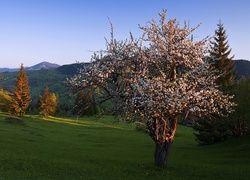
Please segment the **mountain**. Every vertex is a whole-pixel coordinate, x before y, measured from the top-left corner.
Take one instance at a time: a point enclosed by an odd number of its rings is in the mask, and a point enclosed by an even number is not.
[[[39,63],[30,67],[25,67],[24,69],[28,71],[30,70],[34,70],[47,69],[52,69],[60,67],[60,65],[52,63],[50,63],[45,61],[40,63]],[[19,71],[19,68],[0,68],[0,72],[14,72]]]
[[[60,67],[60,65],[52,63],[50,63],[45,61],[43,62],[42,62],[33,66],[29,67],[26,67],[25,70],[33,70],[48,69],[52,69]]]
[[[19,68],[0,68],[0,72],[14,72],[19,71]]]

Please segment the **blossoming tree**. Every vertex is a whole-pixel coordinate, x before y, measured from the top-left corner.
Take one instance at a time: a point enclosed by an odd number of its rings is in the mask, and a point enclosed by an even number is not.
[[[190,36],[199,26],[190,29],[186,23],[181,27],[175,18],[166,22],[166,10],[160,14],[159,24],[154,20],[150,21],[147,26],[140,27],[144,33],[139,39],[134,39],[131,33],[130,38],[124,41],[117,41],[113,36],[113,29],[111,29],[111,40],[107,44],[107,49],[99,54],[93,57],[93,62],[86,68],[80,72],[73,78],[68,80],[74,92],[90,86],[99,92],[95,98],[95,102],[102,102],[109,99],[113,99],[115,109],[124,115],[127,119],[145,122],[147,131],[155,143],[155,165],[160,166],[166,165],[171,144],[172,144],[177,127],[178,118],[190,116],[202,117],[206,116],[211,117],[211,113],[221,115],[224,113],[231,112],[234,103],[230,102],[231,96],[222,94],[215,82],[217,77],[213,72],[208,70],[209,66],[203,59],[206,52],[206,44],[209,39],[208,37],[195,43]]]

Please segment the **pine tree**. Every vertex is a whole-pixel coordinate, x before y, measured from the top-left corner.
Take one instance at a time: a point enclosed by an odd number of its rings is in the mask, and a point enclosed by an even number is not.
[[[46,117],[50,115],[53,115],[54,114],[56,110],[56,106],[55,101],[53,98],[53,95],[50,93],[49,88],[47,85],[42,96],[40,96],[39,103],[40,101],[39,105],[40,103],[39,110],[39,114],[41,114]]]
[[[24,70],[23,64],[21,64],[21,65],[18,76],[16,82],[16,86],[15,91],[13,95],[13,103],[10,110],[12,114],[19,116],[23,116],[31,102],[30,90],[29,87],[28,83],[28,79]]]
[[[219,76],[216,82],[220,87],[219,88],[225,93],[232,92],[232,88],[235,80],[235,65],[233,60],[234,56],[230,56],[231,50],[228,44],[226,32],[223,25],[221,21],[219,21],[217,30],[215,30],[215,35],[213,40],[210,45],[210,52],[209,50],[210,55],[208,58],[211,64],[211,69],[217,71],[215,74]],[[213,118],[207,118],[197,121],[194,128],[197,132],[195,135],[197,141],[201,144],[211,144],[222,141],[228,138],[232,135],[232,132],[230,126],[235,123],[227,118],[223,117],[215,117]]]
[[[217,84],[220,85],[222,91],[227,91],[230,86],[234,84],[235,78],[235,67],[233,59],[235,57],[233,56],[230,57],[231,50],[228,44],[226,32],[223,25],[221,21],[219,21],[218,25],[217,23],[218,28],[215,32],[214,41],[211,41],[209,54],[210,52],[209,60],[212,64],[212,68],[218,71],[217,75],[220,75],[218,79],[217,80]]]

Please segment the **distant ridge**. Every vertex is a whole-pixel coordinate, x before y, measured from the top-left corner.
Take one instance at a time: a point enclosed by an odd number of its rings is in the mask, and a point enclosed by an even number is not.
[[[0,68],[0,72],[15,72],[19,70],[19,68]]]
[[[48,69],[54,69],[59,67],[61,66],[57,64],[44,61],[42,62],[37,64],[30,67],[24,67],[24,69],[30,71],[28,70],[33,70]],[[0,72],[14,72],[19,71],[19,68],[0,68]]]
[[[78,63],[63,65],[61,66],[57,64],[51,63],[45,61],[30,67],[25,67],[25,70],[29,71],[30,70],[50,69],[57,69],[59,73],[71,76],[75,74],[81,69],[82,69],[84,65],[85,67],[89,65],[89,63]],[[250,61],[248,60],[238,59],[240,60],[234,60],[236,67],[236,78],[239,79],[243,78],[250,79]],[[19,71],[19,68],[0,68],[0,72],[14,72]]]

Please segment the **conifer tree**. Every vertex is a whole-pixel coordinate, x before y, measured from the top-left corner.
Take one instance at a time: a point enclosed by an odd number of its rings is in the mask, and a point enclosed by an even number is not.
[[[223,25],[221,21],[219,21],[217,30],[215,30],[215,35],[213,41],[211,41],[209,55],[208,59],[211,64],[211,69],[216,71],[216,75],[218,75],[216,82],[219,86],[220,90],[227,93],[232,92],[232,86],[235,80],[235,65],[233,60],[234,56],[230,56],[231,50],[228,44],[226,32]],[[194,128],[198,133],[195,134],[197,141],[201,144],[211,144],[225,140],[231,136],[232,132],[230,126],[235,123],[227,118],[215,116],[211,119],[201,119],[196,123]]]
[[[53,99],[53,95],[50,93],[49,88],[47,85],[42,96],[41,95],[39,100],[40,104],[39,109],[39,114],[41,114],[46,117],[50,115],[53,115],[55,112],[57,107],[55,103],[55,100]]]
[[[217,23],[218,28],[219,29],[215,30],[215,35],[213,41],[211,41],[209,54],[209,59],[212,64],[212,68],[218,71],[217,74],[219,76],[217,80],[217,84],[221,86],[221,90],[225,91],[226,90],[234,83],[235,79],[235,67],[234,62],[233,60],[234,56],[230,56],[231,51],[227,38],[226,31],[221,21],[219,21],[218,25]]]
[[[87,92],[86,94],[83,89],[77,93],[77,96],[75,102],[75,106],[72,111],[74,115],[75,114],[80,116],[87,115],[93,115],[97,114],[98,110],[96,103],[92,103],[93,99],[93,94],[90,87],[89,89],[88,87]]]
[[[15,91],[13,94],[13,102],[10,110],[12,114],[19,116],[23,116],[31,102],[30,90],[29,87],[28,83],[28,79],[24,70],[23,64],[21,64],[21,65],[16,82],[16,86]]]

